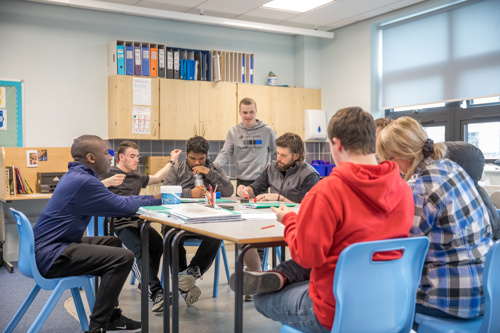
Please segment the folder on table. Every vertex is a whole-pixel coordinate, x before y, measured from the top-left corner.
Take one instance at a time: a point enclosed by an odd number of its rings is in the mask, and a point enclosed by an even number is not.
[[[167,66],[166,77],[169,78],[173,79],[174,77],[174,51],[171,49],[167,49],[166,53],[167,61]],[[177,61],[178,59],[178,54],[177,56]]]
[[[125,70],[126,75],[133,75],[134,73],[134,53],[133,46],[131,45],[126,45],[125,48],[125,62],[126,72]]]
[[[117,56],[117,74],[120,75],[125,75],[125,68],[124,49],[124,45],[117,45],[117,50],[116,48]]]
[[[166,70],[165,51],[165,47],[160,47],[159,45],[158,50],[158,77],[165,78],[166,76]]]
[[[158,63],[157,58],[158,51],[157,47],[150,46],[150,76],[152,77],[156,77],[158,76],[157,71],[158,67],[157,66]]]
[[[150,76],[150,50],[149,46],[142,46],[142,75],[145,76]]]
[[[142,61],[141,46],[137,45],[134,45],[134,75],[136,75],[140,76],[142,73]]]
[[[179,50],[175,50],[173,51],[174,59],[174,63],[173,61],[174,67],[174,77],[172,78],[176,79],[179,79],[180,77],[180,57]]]

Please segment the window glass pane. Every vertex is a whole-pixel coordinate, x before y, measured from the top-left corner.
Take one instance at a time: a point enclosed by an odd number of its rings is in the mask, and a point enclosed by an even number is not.
[[[423,128],[427,134],[427,136],[435,142],[435,143],[440,142],[444,142],[445,140],[445,126],[431,126],[429,127],[423,127]]]
[[[466,136],[465,141],[474,145],[480,149],[483,153],[485,159],[496,159],[500,158],[500,122],[490,122],[486,123],[471,123],[466,125]]]
[[[402,107],[394,108],[394,112],[410,111],[415,110],[429,109],[433,108],[444,107],[446,104],[443,102],[441,103],[424,104],[411,106],[406,107]]]

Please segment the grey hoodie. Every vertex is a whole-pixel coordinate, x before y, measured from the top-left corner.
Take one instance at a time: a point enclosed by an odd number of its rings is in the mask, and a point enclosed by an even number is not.
[[[214,162],[217,165],[222,166],[229,162],[232,154],[234,156],[236,167],[236,177],[243,180],[255,180],[269,163],[275,158],[276,148],[276,135],[271,127],[261,120],[257,120],[256,125],[250,128],[245,128],[242,122],[232,128],[228,131],[224,145]]]

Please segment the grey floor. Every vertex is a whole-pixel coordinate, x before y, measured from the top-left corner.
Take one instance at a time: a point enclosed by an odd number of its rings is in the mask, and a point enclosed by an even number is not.
[[[221,259],[220,277],[219,280],[219,294],[217,298],[212,297],[214,272],[214,264],[204,275],[202,280],[198,280],[197,284],[200,288],[202,292],[200,300],[191,306],[187,306],[184,300],[180,298],[179,308],[180,312],[180,332],[194,332],[198,333],[211,332],[233,332],[234,328],[234,292],[232,292],[227,281]],[[281,324],[273,321],[263,316],[256,311],[252,302],[244,302],[244,332],[279,332]],[[125,315],[136,320],[140,320],[140,294],[136,291],[137,285],[131,285],[127,282],[122,291],[120,298],[120,305]],[[150,312],[149,321],[150,332],[161,332],[163,327],[162,322],[162,314]],[[234,245],[227,244],[226,249],[231,273],[234,272]],[[151,309],[152,303],[149,304]]]

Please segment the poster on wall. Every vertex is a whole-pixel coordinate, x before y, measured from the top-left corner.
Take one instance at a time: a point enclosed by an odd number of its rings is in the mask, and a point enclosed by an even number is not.
[[[132,134],[145,134],[150,135],[151,115],[151,107],[144,107],[132,106]]]
[[[0,146],[5,147],[23,147],[23,131],[24,97],[24,84],[23,80],[14,80],[0,79]]]

